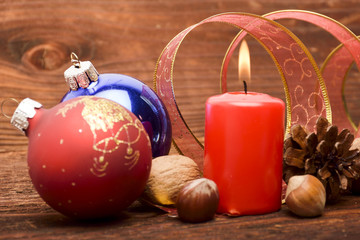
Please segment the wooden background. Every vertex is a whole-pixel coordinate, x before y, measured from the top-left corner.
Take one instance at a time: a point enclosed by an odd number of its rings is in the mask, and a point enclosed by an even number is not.
[[[0,0],[0,102],[9,98],[21,99],[28,97],[40,102],[47,108],[56,105],[68,90],[62,74],[70,65],[70,53],[75,52],[81,60],[90,60],[100,73],[120,73],[130,75],[152,86],[155,63],[162,50],[175,35],[187,27],[215,14],[226,12],[247,12],[261,15],[272,11],[286,9],[301,9],[319,12],[337,20],[344,24],[356,34],[360,35],[360,0],[256,0],[250,1],[234,0],[150,0],[146,1],[120,0],[93,1],[19,0]],[[260,238],[288,238],[292,230],[301,238],[306,238],[301,226],[305,226],[314,237],[325,238],[333,234],[338,237],[353,236],[360,233],[354,226],[359,225],[360,212],[357,198],[347,197],[337,206],[329,207],[323,218],[307,220],[295,218],[287,212],[285,205],[282,211],[269,215],[231,219],[221,217],[212,222],[198,225],[183,224],[155,211],[150,213],[141,209],[126,215],[123,219],[109,223],[84,224],[72,222],[53,211],[38,197],[27,174],[26,155],[27,139],[9,124],[9,119],[0,116],[0,239],[39,237],[44,239],[70,237],[91,238],[95,236],[162,239],[181,234],[186,237],[217,238],[238,236]],[[219,92],[219,76],[221,63],[226,50],[238,30],[230,26],[221,24],[207,24],[198,28],[187,37],[181,47],[176,61],[174,76],[176,97],[182,113],[196,136],[202,139],[204,124],[204,105],[206,98]],[[271,59],[260,45],[251,38],[247,37],[252,57],[252,82],[248,85],[251,91],[265,92],[284,99],[283,87],[278,73]],[[307,46],[320,66],[332,49],[338,45],[337,41],[327,33],[310,24],[293,20],[281,20],[282,24],[294,32]],[[350,71],[345,88],[346,102],[353,121],[358,124],[360,119],[359,100],[360,81],[358,69],[354,68]],[[228,74],[229,90],[241,89],[237,74],[237,56],[233,56]],[[15,106],[9,103],[4,106],[5,114],[11,114]],[[212,235],[206,234],[212,229],[218,233]],[[353,228],[346,227],[351,223]]]

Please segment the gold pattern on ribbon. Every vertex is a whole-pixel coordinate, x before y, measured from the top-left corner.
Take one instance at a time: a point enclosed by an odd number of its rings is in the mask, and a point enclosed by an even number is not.
[[[126,153],[124,157],[127,161],[123,164],[128,166],[130,171],[137,164],[140,157],[140,150],[133,150],[133,145],[138,142],[142,134],[148,137],[142,124],[137,118],[134,120],[127,110],[117,103],[106,99],[87,96],[86,97],[82,97],[70,103],[66,104],[63,108],[59,109],[57,113],[65,117],[67,112],[79,104],[83,104],[84,106],[81,113],[84,119],[88,124],[93,135],[94,142],[93,149],[103,154],[93,159],[93,165],[90,169],[91,173],[98,177],[102,177],[106,176],[106,170],[109,164],[105,157],[105,155],[113,152],[123,145],[126,145]],[[99,140],[98,137],[98,133],[110,132],[109,136]],[[114,128],[115,124],[120,122],[124,122],[118,129]],[[150,147],[150,141],[148,138],[148,144]]]

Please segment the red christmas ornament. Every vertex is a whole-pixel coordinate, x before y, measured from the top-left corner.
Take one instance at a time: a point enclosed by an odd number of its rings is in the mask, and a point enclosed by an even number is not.
[[[150,172],[152,158],[151,145],[149,138],[143,126],[136,116],[119,104],[103,98],[85,96],[87,97],[78,97],[62,103],[50,109],[45,109],[38,103],[30,99],[23,100],[15,112],[11,120],[12,124],[25,132],[29,139],[28,156],[29,174],[36,189],[42,198],[53,208],[63,214],[73,218],[86,219],[107,217],[115,215],[127,207],[140,196],[143,191]]]

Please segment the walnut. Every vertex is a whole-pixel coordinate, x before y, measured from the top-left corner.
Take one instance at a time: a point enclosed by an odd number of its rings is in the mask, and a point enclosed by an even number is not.
[[[175,203],[179,192],[185,184],[193,180],[200,178],[202,174],[198,166],[192,159],[182,155],[168,155],[155,158],[152,162],[152,166],[149,178],[143,194],[142,199],[154,205],[160,205],[173,206]]]

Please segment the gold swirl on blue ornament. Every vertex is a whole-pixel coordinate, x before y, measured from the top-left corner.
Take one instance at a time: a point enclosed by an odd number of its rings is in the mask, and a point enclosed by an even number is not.
[[[148,137],[142,124],[137,118],[133,119],[127,110],[117,103],[104,99],[88,96],[84,97],[80,97],[76,100],[67,104],[62,108],[58,110],[57,115],[61,115],[65,118],[67,112],[79,104],[84,104],[81,114],[88,124],[93,135],[94,142],[93,147],[94,150],[102,154],[98,157],[94,157],[92,166],[89,171],[97,177],[102,177],[106,176],[106,171],[109,164],[104,155],[114,152],[122,146],[126,144],[126,153],[124,157],[127,161],[123,164],[130,170],[137,165],[140,155],[140,150],[133,150],[133,144],[137,143],[140,139],[142,134]],[[102,139],[98,139],[97,131],[110,132],[109,136]],[[114,125],[119,122],[125,122],[118,129],[114,129]],[[150,147],[150,141],[148,138],[148,144]]]

